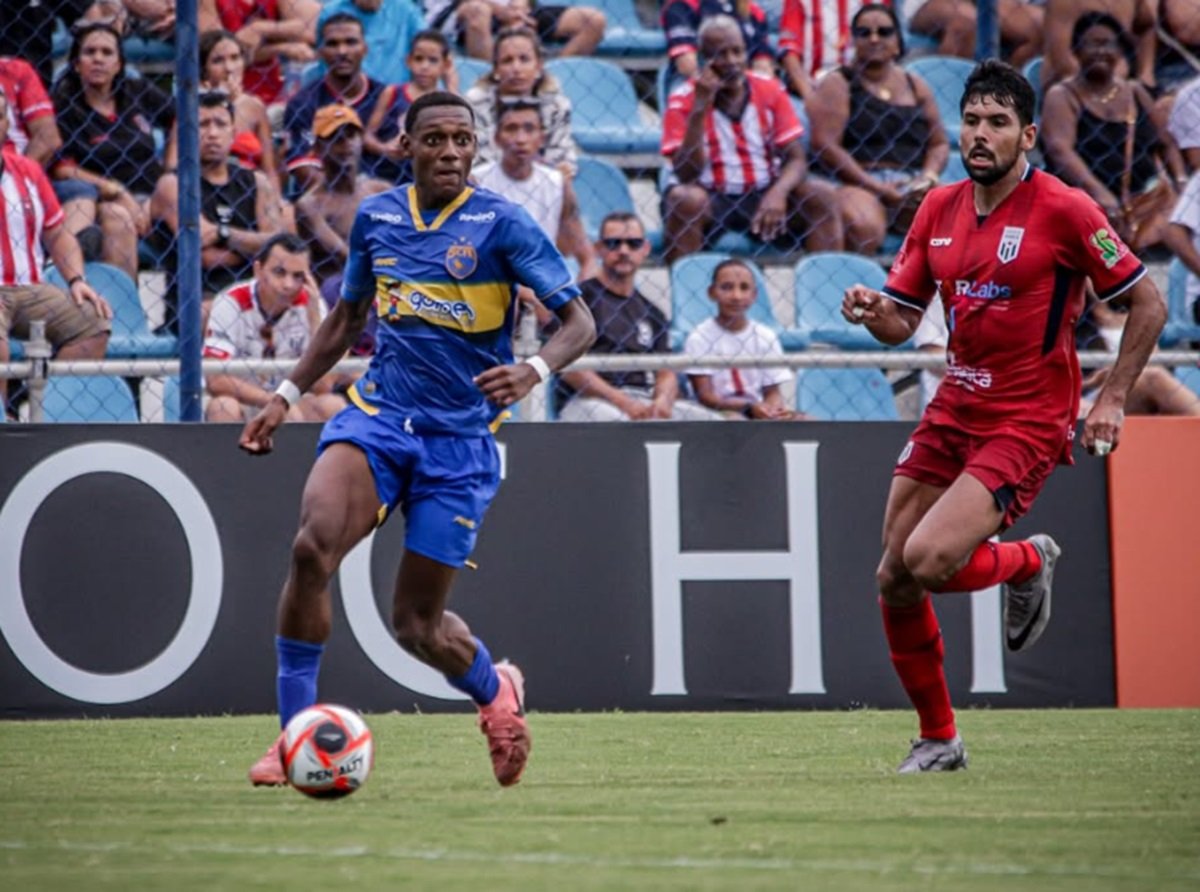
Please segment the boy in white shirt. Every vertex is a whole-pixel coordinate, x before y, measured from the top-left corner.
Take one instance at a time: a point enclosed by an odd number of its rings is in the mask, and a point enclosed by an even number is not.
[[[708,293],[717,306],[717,315],[701,323],[688,335],[684,351],[691,356],[748,357],[783,356],[783,351],[777,335],[769,328],[748,318],[747,312],[757,299],[757,288],[753,271],[742,260],[730,259],[719,264],[714,271]],[[789,420],[805,417],[785,406],[780,386],[793,378],[791,371],[785,368],[694,368],[687,372],[700,404],[732,416],[741,415],[750,419]]]

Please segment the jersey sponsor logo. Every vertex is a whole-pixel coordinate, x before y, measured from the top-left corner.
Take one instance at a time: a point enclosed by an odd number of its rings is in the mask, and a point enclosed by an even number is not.
[[[475,320],[475,313],[469,302],[463,301],[442,300],[429,296],[418,290],[414,289],[406,295],[407,301],[418,316],[430,316],[456,320],[468,326]]]
[[[404,215],[397,213],[377,213],[373,212],[368,215],[371,222],[381,222],[395,224],[403,224],[405,221]]]
[[[1023,227],[1004,227],[997,251],[997,256],[1002,263],[1006,264],[1017,258],[1025,230]]]
[[[496,220],[496,213],[493,211],[486,212],[472,213],[460,213],[458,216],[458,221],[472,223],[487,223]]]
[[[951,380],[970,391],[978,389],[990,389],[993,382],[993,375],[990,370],[960,365],[953,351],[947,351],[947,377]]]
[[[938,238],[931,238],[929,242],[930,247],[949,247],[953,241],[952,237],[940,237]]]
[[[955,280],[955,295],[983,299],[1004,299],[1012,296],[1012,291],[1009,285],[999,285],[993,281],[978,282],[974,280]]]
[[[452,277],[461,280],[467,278],[475,271],[478,265],[478,255],[473,245],[468,242],[462,241],[450,246],[447,250],[445,261],[445,267]]]
[[[375,266],[384,267],[388,267],[397,265],[399,259],[395,257],[381,257],[374,261]]]
[[[1106,268],[1110,269],[1118,263],[1128,250],[1115,234],[1102,227],[1090,236],[1089,242],[1099,255]]]

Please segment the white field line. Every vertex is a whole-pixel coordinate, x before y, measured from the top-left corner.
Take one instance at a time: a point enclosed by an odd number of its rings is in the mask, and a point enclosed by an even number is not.
[[[99,843],[0,839],[0,850],[23,852],[72,852],[96,854],[119,853],[160,857],[164,855],[224,855],[240,857],[300,857],[356,859],[365,858],[402,861],[580,867],[607,869],[791,872],[798,871],[870,874],[874,875],[1062,877],[1200,882],[1200,871],[1170,872],[1112,869],[1096,865],[1070,864],[1029,866],[999,862],[925,863],[864,859],[743,858],[702,858],[683,856],[671,858],[608,857],[554,852],[492,852],[446,849],[373,848],[366,846],[342,846],[314,851],[312,847],[270,846],[247,846],[232,844],[185,844],[151,845],[120,841]]]

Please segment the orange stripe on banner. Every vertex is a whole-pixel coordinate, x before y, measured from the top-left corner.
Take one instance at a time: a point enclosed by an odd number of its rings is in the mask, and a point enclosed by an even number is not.
[[[1114,625],[1118,705],[1124,707],[1200,707],[1200,549],[1197,545],[1200,515],[1200,418],[1128,418],[1122,432],[1120,447],[1109,459],[1109,492],[1112,553]]]

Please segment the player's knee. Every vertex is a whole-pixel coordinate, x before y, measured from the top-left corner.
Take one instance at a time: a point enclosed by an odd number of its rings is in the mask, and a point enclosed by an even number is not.
[[[904,564],[909,574],[925,589],[938,589],[953,573],[959,556],[952,554],[935,542],[928,541],[913,537],[907,542],[904,549]]]
[[[885,603],[895,607],[910,606],[918,601],[922,595],[922,589],[902,563],[892,558],[890,554],[886,554],[876,570],[876,580],[880,596]]]
[[[292,562],[298,577],[319,581],[323,585],[332,575],[336,567],[338,559],[331,544],[310,524],[303,524],[297,533],[292,545]]]

